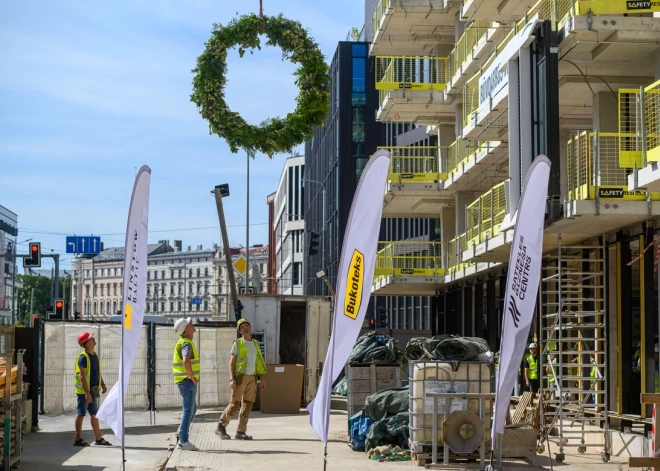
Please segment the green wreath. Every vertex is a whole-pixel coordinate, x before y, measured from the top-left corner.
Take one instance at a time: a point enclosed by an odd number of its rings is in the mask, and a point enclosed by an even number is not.
[[[209,122],[209,132],[224,138],[234,154],[242,147],[252,157],[259,151],[271,157],[277,153],[291,152],[293,148],[310,136],[314,126],[321,126],[329,114],[329,88],[328,67],[318,46],[299,22],[286,19],[281,15],[274,17],[261,17],[251,14],[233,20],[226,26],[215,24],[211,37],[203,54],[198,56],[191,99],[197,106],[201,116]],[[296,109],[284,118],[269,118],[258,126],[250,125],[236,112],[230,111],[225,100],[225,93],[228,50],[237,45],[240,58],[248,49],[252,54],[255,48],[261,49],[260,34],[265,34],[268,39],[266,45],[280,46],[283,58],[300,65],[294,73],[299,90]]]

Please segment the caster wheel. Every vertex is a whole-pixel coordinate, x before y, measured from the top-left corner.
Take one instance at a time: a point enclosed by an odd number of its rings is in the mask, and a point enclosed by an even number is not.
[[[586,451],[586,447],[578,447],[577,451],[578,451],[579,454],[584,454]]]
[[[564,461],[565,457],[564,453],[557,453],[555,457],[555,459],[558,463],[562,463]]]
[[[602,461],[605,463],[609,462],[610,458],[610,454],[608,453],[602,453],[601,456]]]
[[[541,455],[544,454],[545,450],[545,446],[543,445],[539,445],[537,448],[537,454]]]

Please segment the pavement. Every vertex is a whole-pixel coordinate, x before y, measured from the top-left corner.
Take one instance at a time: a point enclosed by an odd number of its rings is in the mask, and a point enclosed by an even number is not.
[[[300,414],[284,415],[268,415],[254,412],[250,420],[248,431],[255,439],[251,441],[221,440],[214,433],[221,410],[199,410],[191,429],[190,438],[200,449],[197,453],[175,449],[175,435],[182,411],[159,412],[156,416],[156,425],[150,424],[149,412],[128,412],[126,416],[126,471],[181,471],[226,469],[282,471],[305,470],[323,470],[323,446],[309,425],[307,410],[301,409]],[[101,427],[104,436],[114,447],[73,447],[74,433],[73,416],[46,417],[39,416],[40,431],[27,434],[20,470],[48,471],[53,470],[99,471],[121,470],[121,451],[118,440],[107,427]],[[382,463],[368,460],[364,453],[352,451],[348,446],[345,411],[332,411],[328,447],[328,470],[392,470],[417,468],[414,462],[396,462]],[[613,457],[609,463],[602,464],[598,449],[588,448],[586,455],[579,455],[572,449],[567,452],[563,464],[549,459],[548,454],[536,458],[534,464],[521,462],[505,462],[503,469],[513,471],[559,470],[564,471],[603,471],[628,470],[627,457]],[[88,442],[94,437],[87,419],[84,426],[84,437]],[[236,417],[227,428],[233,438],[237,422]],[[553,458],[556,451],[553,446],[551,450]]]

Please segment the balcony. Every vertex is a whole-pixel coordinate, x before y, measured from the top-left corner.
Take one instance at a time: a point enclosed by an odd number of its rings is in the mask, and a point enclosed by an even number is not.
[[[447,178],[447,148],[434,146],[398,146],[394,147],[378,147],[390,151],[392,155],[384,199],[383,218],[406,217],[437,217],[440,207],[453,204],[453,197],[443,189],[443,180]]]
[[[442,242],[411,241],[393,242],[379,242],[373,281],[372,295],[434,295],[436,291],[443,282],[444,270],[442,263]]]
[[[447,73],[448,81],[445,91],[446,95],[460,94],[466,81],[475,74],[486,60],[490,57],[506,34],[508,29],[501,25],[487,21],[475,21],[468,26],[447,59]]]
[[[486,191],[488,187],[505,180],[508,176],[508,143],[501,141],[471,142],[465,139],[458,139],[448,148],[448,174],[444,184],[444,188],[453,192],[466,190],[475,191]]]
[[[500,0],[465,0],[461,13],[463,20],[470,21],[488,21],[509,22],[513,20],[518,20],[526,15],[530,17],[534,15],[530,11],[536,4],[541,3],[536,0],[512,0],[504,2]],[[556,0],[557,11],[566,8],[570,8],[573,3],[569,0]],[[550,0],[549,4],[552,6],[556,3]],[[564,16],[557,15],[558,19]]]
[[[391,154],[390,167],[388,173],[388,183],[395,183],[400,185],[406,183],[435,183],[443,181],[447,178],[446,165],[446,159],[440,159],[441,153],[446,155],[446,148],[440,148],[436,146],[393,146],[391,147],[378,147],[379,150],[382,149],[388,150]],[[444,162],[443,166],[440,164]]]
[[[630,139],[632,151],[629,156],[629,160],[634,162],[636,166],[632,174],[628,176],[628,190],[660,191],[660,136],[657,131],[660,126],[660,80],[644,88],[643,93],[639,90],[628,90],[629,101],[634,103],[636,112],[634,118],[628,120],[628,130],[634,131],[634,138]],[[622,121],[621,110],[619,120]]]
[[[412,56],[378,56],[375,61],[376,67],[375,74],[376,88],[380,93],[380,106],[376,114],[376,120],[384,122],[405,122],[421,124],[437,124],[443,117],[447,120],[453,120],[455,114],[454,107],[450,101],[446,101],[444,91],[447,78],[447,58]]]
[[[452,2],[444,0],[381,0],[377,6],[372,21],[372,27],[373,35],[370,54],[374,56],[385,54],[414,55],[422,53],[430,55],[438,44],[453,44],[455,37],[455,29],[456,15],[460,8],[460,2]]]
[[[660,193],[646,193],[638,191],[628,191],[627,180],[632,171],[630,167],[630,150],[634,144],[633,134],[605,133],[585,131],[577,134],[567,142],[567,191],[564,203],[564,217],[548,225],[544,232],[544,253],[557,249],[557,235],[561,234],[563,243],[571,245],[645,221],[649,218],[660,215]],[[484,221],[482,215],[469,217],[468,248],[463,253],[462,261],[507,262],[513,235],[513,227],[504,231],[493,228],[490,235],[483,234]],[[499,219],[496,214],[493,220],[496,225]]]

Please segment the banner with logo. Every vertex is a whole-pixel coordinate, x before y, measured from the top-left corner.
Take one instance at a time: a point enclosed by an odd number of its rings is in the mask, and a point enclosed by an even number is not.
[[[518,207],[506,283],[506,289],[501,340],[499,368],[498,372],[493,426],[491,432],[491,445],[495,448],[495,433],[503,433],[511,396],[527,342],[536,302],[541,273],[544,222],[550,170],[550,160],[542,154],[534,160],[527,175]]]
[[[147,276],[147,258],[149,199],[151,169],[147,166],[142,166],[137,175],[134,186],[129,209],[124,256],[123,293],[122,347],[120,355],[119,380],[113,386],[97,414],[97,418],[109,425],[124,447],[124,400],[141,333],[145,307]]]
[[[332,334],[324,365],[322,376],[315,399],[308,406],[311,425],[321,440],[327,445],[330,408],[331,390],[332,385],[343,369],[359,335],[369,302],[372,287],[387,175],[390,164],[390,152],[379,149],[370,159],[364,169],[355,193],[346,228],[337,278],[334,308]]]

